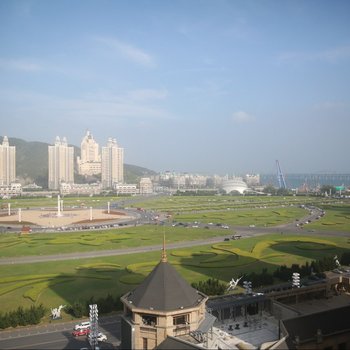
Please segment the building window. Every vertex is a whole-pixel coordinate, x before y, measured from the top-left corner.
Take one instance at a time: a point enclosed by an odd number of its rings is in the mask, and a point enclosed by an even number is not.
[[[173,325],[181,325],[188,324],[189,319],[189,315],[187,314],[183,314],[185,315],[174,316],[173,319]]]
[[[153,315],[149,315],[146,314],[142,315],[142,321],[144,325],[153,326],[155,326],[157,323],[157,317]]]

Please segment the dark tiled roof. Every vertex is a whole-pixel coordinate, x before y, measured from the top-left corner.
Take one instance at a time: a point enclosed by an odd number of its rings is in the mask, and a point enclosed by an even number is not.
[[[349,314],[350,316],[350,306],[344,306],[346,307],[337,308],[320,312],[294,318],[283,320],[283,323],[289,335],[289,342],[294,341],[296,336],[299,337],[300,343],[316,338],[317,330],[321,330],[323,336],[349,331],[350,327]]]
[[[179,338],[172,337],[168,336],[165,340],[156,347],[157,350],[180,350],[203,349],[203,347],[198,346],[185,341]]]
[[[153,310],[168,311],[196,306],[203,299],[204,295],[200,293],[189,285],[168,262],[163,262],[161,261],[138,287],[127,296],[127,300],[137,307]]]

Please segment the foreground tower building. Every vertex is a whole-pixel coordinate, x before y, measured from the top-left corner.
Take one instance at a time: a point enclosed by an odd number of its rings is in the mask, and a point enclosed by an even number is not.
[[[94,140],[93,135],[88,130],[87,133],[83,139],[81,143],[81,157],[77,157],[78,172],[82,175],[92,175],[101,174],[101,157],[99,151],[99,147],[98,143]]]
[[[61,140],[57,135],[55,143],[53,146],[48,146],[48,188],[54,190],[59,190],[61,182],[70,183],[74,183],[74,148],[71,146],[69,146],[65,137]]]
[[[9,146],[8,136],[4,136],[2,145],[0,145],[0,185],[9,185],[16,180],[16,150],[15,146]]]
[[[124,159],[124,149],[119,147],[117,143],[116,139],[109,138],[106,147],[102,147],[102,171],[101,176],[102,186],[104,189],[108,189],[112,188],[115,183],[122,183],[124,180],[124,171],[123,167]]]
[[[165,248],[165,244],[163,242],[163,251],[161,260],[153,270],[137,288],[121,297],[121,300],[124,306],[124,313],[121,324],[122,340],[121,348],[126,349],[154,349],[169,337],[174,337],[185,336],[198,329],[199,325],[205,320],[206,314],[205,305],[208,297],[204,294],[191,287],[178,273],[173,266],[168,263]]]

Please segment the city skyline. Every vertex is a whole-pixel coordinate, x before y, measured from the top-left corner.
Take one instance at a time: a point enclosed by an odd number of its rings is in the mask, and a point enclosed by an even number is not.
[[[179,172],[206,173],[274,173],[276,158],[285,173],[350,173],[347,157],[350,141],[348,137],[350,104],[350,50],[348,16],[350,5],[347,1],[283,1],[175,1],[140,1],[136,3],[105,1],[62,1],[58,2],[5,0],[0,3],[0,36],[2,43],[0,50],[0,117],[2,121],[2,134],[30,141],[52,142],[56,135],[65,135],[71,144],[79,145],[86,129],[100,142],[115,134],[127,152],[124,163],[139,165],[159,172],[167,170]]]

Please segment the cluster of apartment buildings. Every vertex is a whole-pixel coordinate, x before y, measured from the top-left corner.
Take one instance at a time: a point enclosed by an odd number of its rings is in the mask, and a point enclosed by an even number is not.
[[[75,164],[74,147],[69,145],[65,137],[61,138],[57,136],[54,144],[48,146],[48,187],[49,191],[60,191],[61,194],[73,194],[90,195],[99,194],[103,191],[110,190],[117,192],[119,194],[147,194],[153,192],[152,181],[148,178],[142,178],[139,184],[124,184],[124,149],[119,146],[115,138],[109,138],[106,145],[100,149],[99,145],[94,139],[90,131],[88,130],[81,143],[81,155],[78,156]],[[16,146],[10,146],[6,135],[0,147],[0,196],[11,196],[20,195],[22,190],[22,185],[16,182]],[[86,177],[96,175],[101,176],[101,180],[91,184],[78,184],[74,183],[74,178],[75,168],[79,174]]]
[[[48,146],[48,191],[58,191],[62,194],[91,195],[97,195],[104,191],[112,191],[118,194],[149,194],[154,192],[175,192],[179,190],[222,189],[227,193],[234,191],[242,193],[249,188],[259,189],[260,181],[260,174],[248,174],[243,177],[234,177],[214,175],[206,175],[186,173],[179,173],[167,171],[153,176],[142,178],[138,184],[128,184],[124,182],[124,148],[120,147],[115,138],[108,138],[106,146],[100,147],[89,130],[81,141],[81,155],[75,158],[74,153],[74,147],[69,145],[65,137],[61,138],[57,136],[54,144]],[[20,195],[22,190],[27,191],[32,190],[27,186],[22,187],[16,180],[16,146],[10,146],[8,138],[4,136],[2,146],[0,143],[0,197]],[[93,183],[74,183],[74,172],[89,179],[101,179]]]
[[[94,139],[92,134],[88,131],[81,143],[81,156],[77,158],[77,168],[80,175],[88,176],[101,174],[101,189],[112,189],[116,183],[123,183],[124,179],[124,149],[118,146],[116,139],[109,138],[106,146],[102,147],[100,154],[98,143]],[[60,189],[61,184],[70,185],[74,184],[74,147],[68,145],[66,138],[62,138],[56,137],[55,145],[48,146],[48,187],[51,191]]]

